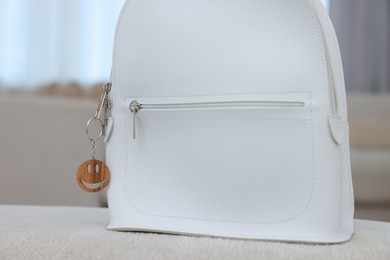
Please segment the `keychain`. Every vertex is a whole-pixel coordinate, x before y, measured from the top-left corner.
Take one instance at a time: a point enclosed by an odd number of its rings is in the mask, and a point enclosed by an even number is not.
[[[104,162],[95,159],[95,148],[96,142],[100,140],[104,135],[105,125],[100,118],[103,107],[105,108],[105,117],[107,117],[107,111],[109,108],[108,94],[111,88],[111,84],[107,83],[104,87],[103,93],[96,112],[95,116],[89,119],[86,126],[86,132],[87,136],[91,143],[91,152],[92,156],[91,160],[87,160],[79,166],[77,173],[77,181],[80,187],[87,192],[98,192],[104,189],[108,185],[110,178],[110,172],[108,168]],[[96,137],[90,135],[89,130],[92,123],[99,123],[100,132],[98,136]],[[98,184],[99,186],[95,188],[89,188],[86,184],[94,185]]]

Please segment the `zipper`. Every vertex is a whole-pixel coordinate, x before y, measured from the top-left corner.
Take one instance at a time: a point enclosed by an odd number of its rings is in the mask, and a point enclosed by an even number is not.
[[[129,104],[129,109],[133,114],[133,139],[136,139],[136,114],[142,110],[146,111],[157,110],[161,111],[163,110],[170,111],[168,110],[199,109],[208,109],[231,108],[250,108],[254,109],[267,108],[290,108],[305,107],[305,102],[285,101],[226,101],[212,102],[190,103],[180,103],[158,104],[141,104],[135,100]]]

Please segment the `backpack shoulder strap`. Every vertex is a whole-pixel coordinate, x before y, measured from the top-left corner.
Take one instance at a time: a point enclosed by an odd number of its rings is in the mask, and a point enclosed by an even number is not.
[[[343,120],[347,121],[345,90],[345,84],[342,63],[339,46],[336,34],[330,18],[324,6],[320,0],[309,0],[312,7],[320,25],[322,34],[327,62],[328,75],[330,88],[329,94],[331,103],[333,107],[332,112],[333,116],[340,116]]]

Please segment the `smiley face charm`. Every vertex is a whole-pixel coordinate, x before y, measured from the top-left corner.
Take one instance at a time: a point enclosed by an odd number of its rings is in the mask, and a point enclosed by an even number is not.
[[[92,159],[82,163],[78,169],[77,174],[77,181],[80,187],[87,192],[93,193],[94,192],[98,192],[104,189],[108,185],[110,178],[110,172],[107,166],[102,162],[98,160]],[[90,184],[94,185],[99,184],[99,186],[95,188],[86,186],[86,184]]]

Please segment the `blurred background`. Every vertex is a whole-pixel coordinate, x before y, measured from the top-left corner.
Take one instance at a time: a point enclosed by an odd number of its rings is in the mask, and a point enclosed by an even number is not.
[[[56,85],[65,86],[71,84],[85,88],[95,84],[107,81],[110,74],[113,40],[117,17],[125,0],[0,0],[0,88],[4,94],[17,90],[21,90],[33,92],[40,88]]]
[[[90,158],[90,144],[84,133],[85,121],[93,115],[103,83],[109,80],[112,54],[112,48],[117,18],[125,0],[0,0],[0,178],[0,204],[72,205],[85,206],[106,206],[105,195],[85,194],[75,184],[75,173],[80,162]],[[363,218],[390,221],[390,7],[390,0],[323,0],[335,26],[338,35],[343,61],[348,97],[351,143],[351,155],[356,203],[356,217]],[[99,143],[97,158],[104,159],[104,145]]]

